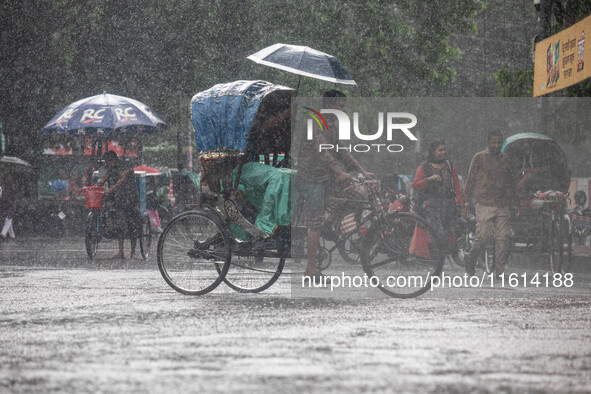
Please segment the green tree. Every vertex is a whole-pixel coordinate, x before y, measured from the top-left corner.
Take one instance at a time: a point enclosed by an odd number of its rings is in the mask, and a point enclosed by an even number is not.
[[[330,0],[320,2],[309,0],[273,2],[262,0],[250,1],[131,0],[123,2],[114,0],[3,0],[0,7],[5,22],[0,27],[0,77],[4,83],[0,93],[0,120],[14,142],[13,153],[19,154],[36,149],[35,142],[44,124],[59,110],[73,101],[105,91],[138,99],[151,107],[167,121],[170,129],[164,139],[175,142],[176,131],[190,132],[189,101],[194,94],[215,84],[240,79],[264,79],[294,87],[300,83],[299,77],[247,61],[246,56],[276,42],[309,46],[337,56],[360,85],[349,93],[361,96],[406,96],[428,95],[433,86],[449,84],[456,74],[449,64],[460,52],[448,43],[451,33],[475,31],[474,16],[484,6],[481,0],[448,0],[442,8],[421,0],[398,0],[365,2]],[[301,95],[317,95],[326,84],[320,81],[302,78],[300,87]]]
[[[545,132],[558,140],[577,145],[581,144],[588,147],[590,143],[587,123],[581,120],[581,116],[586,115],[579,110],[578,114],[573,108],[566,108],[567,105],[572,107],[572,104],[567,104],[554,100],[549,105],[549,112],[559,112],[563,115],[559,122],[550,116],[547,117],[548,121]],[[526,70],[514,70],[504,67],[495,73],[497,88],[495,95],[499,97],[529,97],[533,96],[534,70],[533,66]],[[566,2],[565,15],[566,26],[558,25],[556,20],[552,18],[551,34],[555,34],[567,27],[583,19],[591,14],[591,4],[585,0],[570,0]],[[550,97],[591,97],[591,80],[588,79],[556,92],[551,93]],[[572,111],[571,121],[567,126],[564,114]]]
[[[533,64],[532,67],[526,70],[512,70],[507,67],[501,68],[495,75],[497,86],[496,96],[501,97],[531,97],[533,94]],[[559,25],[555,19],[552,19],[551,31],[550,34],[555,34],[567,27],[578,22],[591,14],[591,3],[586,0],[570,0],[566,2],[565,13],[565,17],[566,25]],[[552,95],[568,97],[587,97],[591,96],[591,81],[587,80],[557,92]]]

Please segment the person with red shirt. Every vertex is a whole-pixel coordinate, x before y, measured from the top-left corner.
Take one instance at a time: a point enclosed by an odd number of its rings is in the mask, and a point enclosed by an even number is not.
[[[427,161],[419,166],[416,172],[412,186],[418,193],[418,213],[430,223],[438,240],[446,255],[450,255],[454,258],[458,257],[455,242],[456,238],[453,232],[456,217],[460,207],[464,205],[460,182],[455,165],[447,160],[447,152],[445,142],[437,139],[430,144],[428,157]]]

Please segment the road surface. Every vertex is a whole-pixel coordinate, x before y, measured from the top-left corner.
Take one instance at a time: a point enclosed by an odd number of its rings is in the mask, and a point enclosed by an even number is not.
[[[175,292],[161,278],[154,255],[147,261],[113,261],[106,258],[114,253],[114,244],[101,245],[97,261],[89,262],[85,257],[82,238],[59,239],[31,238],[0,244],[0,392],[36,393],[41,392],[352,392],[591,392],[591,274],[585,269],[575,272],[572,287],[496,287],[435,289],[414,300],[389,299],[375,289],[350,289],[336,297],[328,288],[309,296],[294,291],[288,274],[263,294],[237,294],[224,285],[204,297],[188,297]],[[543,267],[510,266],[514,273],[545,274]],[[338,260],[326,273],[338,275],[340,267]],[[347,273],[364,274],[349,267]],[[450,268],[449,275],[463,274]]]

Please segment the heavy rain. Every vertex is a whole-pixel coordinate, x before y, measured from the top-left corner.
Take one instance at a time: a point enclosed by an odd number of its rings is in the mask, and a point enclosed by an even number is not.
[[[0,209],[0,393],[74,392],[591,392],[591,211],[587,199],[591,191],[591,52],[584,33],[591,30],[591,7],[586,0],[482,0],[353,2],[331,0],[315,1],[60,1],[4,0],[0,5]]]

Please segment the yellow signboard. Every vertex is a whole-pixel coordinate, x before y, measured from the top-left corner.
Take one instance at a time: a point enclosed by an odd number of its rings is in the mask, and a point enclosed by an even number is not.
[[[576,24],[536,44],[535,51],[534,90],[534,97],[544,95],[559,90],[577,83],[591,76],[591,48],[586,49],[591,43],[585,43],[585,34],[591,35],[591,15]]]

